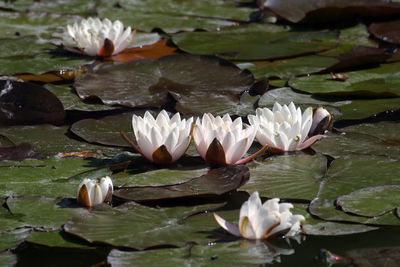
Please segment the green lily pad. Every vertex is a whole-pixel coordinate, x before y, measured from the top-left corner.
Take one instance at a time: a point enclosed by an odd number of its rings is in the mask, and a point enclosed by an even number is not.
[[[116,148],[102,146],[91,144],[77,140],[68,130],[68,126],[63,126],[59,127],[43,124],[44,125],[28,126],[11,126],[6,128],[2,128],[2,133],[15,143],[18,144],[24,142],[32,144],[34,151],[39,152],[47,156],[53,156],[59,153],[89,151],[101,151],[104,153],[115,153],[120,151],[120,149]]]
[[[121,247],[126,247],[138,249],[143,249],[156,246],[184,246],[187,242],[192,241],[201,244],[205,244],[214,239],[208,235],[217,227],[211,214],[201,214],[187,218],[187,216],[209,209],[215,208],[216,205],[188,207],[156,208],[151,208],[132,203],[128,203],[107,212],[104,211],[98,212],[93,211],[85,216],[74,217],[63,226],[66,232],[80,237],[90,242],[103,243]]]
[[[15,216],[27,226],[35,228],[40,228],[48,230],[54,230],[61,229],[61,226],[69,219],[73,216],[83,215],[88,213],[87,208],[69,207],[63,207],[62,199],[49,198],[38,196],[26,196],[28,197],[8,198],[6,203],[12,213]]]
[[[57,96],[63,105],[65,110],[84,111],[90,112],[95,111],[114,110],[119,108],[117,107],[107,106],[100,103],[96,103],[95,101],[89,102],[91,101],[82,101],[76,94],[70,86],[49,84],[46,84],[44,87]]]
[[[327,236],[331,236],[348,235],[357,233],[361,233],[375,230],[380,229],[377,227],[364,225],[362,224],[353,224],[337,222],[333,222],[322,220],[311,215],[308,211],[308,204],[302,204],[296,203],[291,211],[294,214],[300,214],[305,217],[305,221],[302,226],[304,233],[308,235]]]
[[[33,150],[31,145],[24,143],[23,144],[4,147],[0,147],[0,161],[10,160],[11,161],[20,161],[26,159],[41,159],[44,157],[42,154],[38,153]]]
[[[0,243],[0,251],[2,251],[8,249],[13,249],[15,248],[26,239],[27,235],[28,237],[32,230],[33,229],[25,228],[22,228],[18,229],[7,232],[0,233],[1,240]]]
[[[361,133],[351,132],[347,132],[343,133],[328,133],[324,135],[322,139],[317,142],[312,146],[313,150],[323,154],[329,155],[335,158],[343,156],[352,155],[377,155],[394,158],[399,158],[399,149],[400,149],[396,143],[391,144],[371,135]]]
[[[392,99],[385,99],[363,100],[359,100],[343,101],[339,108],[343,114],[342,119],[363,119],[381,112],[397,109],[400,107],[400,98],[394,98]]]
[[[17,263],[17,256],[14,254],[8,251],[4,251],[6,252],[0,252],[0,262],[5,266],[15,266]]]
[[[188,266],[192,265],[199,266],[242,266],[270,264],[274,262],[280,262],[280,256],[289,255],[294,254],[294,249],[292,249],[286,244],[282,242],[279,244],[273,244],[263,241],[239,240],[231,242],[214,244],[207,246],[201,246],[195,245],[192,247],[177,248],[173,249],[171,248],[159,250],[150,250],[135,252],[120,251],[115,249],[111,251],[107,258],[108,263],[112,266],[131,266],[139,262],[145,265],[150,265],[162,261],[164,265],[171,266]]]
[[[180,103],[178,95],[184,99],[191,98],[194,94],[209,103],[221,95],[237,95],[246,90],[249,90],[253,83],[253,76],[249,72],[241,70],[234,65],[224,60],[213,57],[186,55],[181,54],[162,57],[158,60],[141,60],[123,64],[116,64],[112,66],[106,66],[95,72],[91,73],[87,73],[81,78],[75,81],[74,86],[79,96],[84,99],[90,97],[96,96],[102,100],[105,105],[121,105],[131,107],[159,107],[166,103],[168,92],[171,92]],[[180,106],[191,105],[192,102],[181,101]],[[212,92],[209,88],[213,88]]]
[[[24,226],[23,222],[19,221],[18,218],[18,217],[13,216],[9,211],[4,208],[1,208],[0,211],[0,233],[11,232],[9,231],[15,230]]]
[[[28,242],[33,244],[52,248],[52,249],[56,248],[69,249],[86,249],[93,250],[97,248],[93,247],[90,247],[82,241],[80,243],[76,242],[72,242],[67,239],[74,239],[67,235],[63,232],[59,232],[55,231],[51,232],[37,232],[32,232],[26,240]]]
[[[256,79],[264,78],[268,78],[272,77],[282,79],[288,79],[300,75],[315,73],[319,72],[339,62],[337,59],[330,57],[312,55],[310,56],[306,56],[298,57],[291,59],[286,59],[271,61],[258,61],[252,62],[245,68],[252,72]]]
[[[384,185],[386,186],[369,187],[363,188],[359,190],[354,191],[349,194],[340,196],[337,200],[337,204],[343,211],[361,216],[370,217],[380,216],[400,206],[400,202],[398,198],[400,189],[400,185]]]
[[[210,99],[208,95],[191,95],[187,97],[177,94],[171,94],[179,101],[176,105],[176,110],[184,114],[196,115],[201,116],[205,113],[211,113],[216,116],[222,116],[226,114],[242,116],[244,117],[251,113],[254,113],[254,108],[260,96],[251,96],[248,92],[244,92],[241,96],[231,95],[232,94],[222,95],[216,95],[213,99],[213,105],[210,105]]]
[[[338,209],[334,201],[341,196],[346,195],[352,192],[368,187],[396,184],[400,184],[400,178],[393,174],[400,172],[399,171],[400,166],[394,161],[385,157],[373,156],[355,155],[337,159],[333,162],[328,171],[325,182],[321,186],[317,198],[312,201],[310,205],[310,212],[314,215],[327,220],[344,221],[373,224],[378,225],[400,225],[400,220],[392,211],[381,216],[370,218],[348,214]]]
[[[123,139],[120,133],[121,129],[125,133],[129,135],[129,137],[133,142],[135,139],[133,133],[132,122],[132,118],[133,114],[143,116],[144,112],[131,112],[125,113],[119,115],[107,116],[99,120],[91,119],[80,120],[72,125],[70,130],[75,134],[86,141],[90,143],[95,143],[103,145],[115,146],[124,147],[130,147],[128,143]]]
[[[40,13],[30,12],[26,13],[8,12],[0,12],[0,31],[2,38],[8,38],[18,36],[35,35],[39,36],[43,38],[49,38],[52,33],[59,30],[63,26],[72,23],[80,17],[69,16],[46,13]]]
[[[87,57],[81,57],[68,55],[64,52],[56,49],[52,44],[42,42],[36,36],[26,36],[19,38],[8,38],[0,39],[0,46],[3,48],[0,52],[0,74],[4,75],[8,74],[23,73],[25,72],[38,74],[52,70],[56,70],[76,68],[89,63],[93,60]]]
[[[350,77],[345,81],[340,81],[332,80],[329,74],[313,75],[306,77],[293,78],[289,81],[289,85],[294,89],[313,94],[318,95],[352,96],[360,97],[361,96],[372,96],[376,98],[391,96],[400,96],[400,92],[399,88],[400,80],[398,73],[400,63],[394,63],[390,64],[383,64],[379,67],[371,69],[343,73]]]
[[[101,16],[113,19],[119,19],[124,23],[142,31],[151,31],[154,29],[161,29],[165,32],[170,33],[175,33],[179,31],[192,31],[196,29],[211,30],[217,30],[224,27],[238,25],[232,20],[247,21],[250,19],[250,14],[257,10],[251,8],[237,7],[234,2],[220,1],[221,0],[202,1],[190,0],[183,2],[178,2],[171,0],[151,0],[146,2],[136,1],[119,1],[122,8],[112,7],[107,7],[103,6],[98,9]]]
[[[53,197],[76,197],[78,186],[84,178],[93,178],[103,177],[112,173],[108,168],[102,168],[96,169],[97,165],[91,166],[90,161],[80,158],[66,158],[62,159],[52,158],[43,160],[26,160],[19,162],[6,162],[0,163],[0,169],[2,173],[2,182],[0,185],[0,196],[11,196],[34,195]]]
[[[178,167],[176,168],[149,170],[145,172],[141,172],[133,175],[128,173],[122,172],[113,175],[114,182],[114,186],[122,186],[126,187],[139,186],[147,186],[148,190],[151,190],[152,186],[168,185],[182,183],[194,178],[205,174],[210,170],[204,166],[202,167],[201,165],[194,169],[192,168],[184,168],[184,166],[178,165]],[[153,190],[157,192],[157,189]]]
[[[177,46],[182,50],[189,53],[208,55],[217,55],[228,59],[239,60],[254,60],[273,59],[296,56],[325,50],[333,48],[337,45],[337,34],[329,31],[292,31],[286,27],[269,24],[250,24],[242,26],[229,28],[213,32],[188,32],[175,34],[172,39]]]
[[[400,139],[399,133],[400,129],[400,122],[380,122],[378,123],[370,123],[360,124],[343,128],[341,130],[348,132],[352,132],[366,134],[374,136],[379,138],[383,140],[383,143],[396,146],[396,144],[399,145]]]
[[[287,155],[268,158],[262,162],[253,162],[248,164],[251,180],[240,189],[250,193],[258,191],[261,196],[271,198],[277,197],[283,199],[298,199],[311,201],[315,196],[319,189],[319,187],[327,168],[327,158],[321,155],[316,155],[312,156],[299,154],[297,155]]]
[[[249,170],[246,166],[240,165],[238,166],[229,166],[211,170],[207,173],[200,176],[181,183],[169,185],[159,186],[127,187],[122,187],[115,189],[113,195],[128,201],[142,201],[166,199],[174,198],[216,195],[220,195],[236,189],[246,183],[249,178]]]

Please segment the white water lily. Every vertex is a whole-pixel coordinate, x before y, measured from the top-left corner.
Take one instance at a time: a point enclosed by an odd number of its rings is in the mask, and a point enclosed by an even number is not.
[[[149,160],[158,164],[168,164],[176,161],[186,152],[191,140],[191,129],[193,121],[192,117],[188,119],[181,119],[180,114],[177,113],[170,118],[168,114],[165,110],[162,110],[155,119],[147,110],[143,118],[133,114],[132,124],[138,147],[130,141],[131,146]]]
[[[76,22],[72,25],[67,25],[67,32],[77,44],[80,49],[86,54],[90,56],[109,56],[117,54],[126,48],[127,48],[133,39],[136,31],[132,31],[130,27],[127,27],[124,31],[124,25],[118,20],[112,22],[107,18],[101,21],[99,18],[91,18],[81,20],[79,24]]]
[[[242,158],[248,150],[253,142],[257,130],[257,126],[250,126],[243,129],[242,121],[240,117],[232,121],[231,117],[226,113],[222,118],[219,116],[215,117],[211,114],[204,114],[202,118],[203,119],[197,118],[193,130],[193,137],[198,153],[210,164],[215,165],[238,164],[244,163],[253,158],[253,156],[243,160]]]
[[[294,206],[290,203],[279,203],[279,198],[271,199],[262,204],[258,192],[254,192],[250,197],[248,201],[244,202],[241,208],[240,212],[239,227],[228,222],[215,213],[214,212],[214,217],[218,224],[224,229],[235,236],[242,237],[249,239],[266,239],[286,232],[285,237],[293,236],[300,232],[301,228],[301,223],[306,219],[301,215],[294,215],[289,211]]]
[[[272,111],[267,108],[258,108],[256,111],[256,115],[248,115],[248,119],[251,125],[258,125],[258,130],[256,136],[257,141],[262,145],[266,145],[273,149],[280,151],[290,151],[301,150],[309,146],[322,136],[314,136],[308,139],[308,135],[313,119],[313,111],[311,107],[307,108],[302,115],[300,107],[296,108],[292,101],[289,106],[285,105],[281,106],[279,103],[275,102]]]
[[[98,181],[91,179],[85,178],[80,184],[78,188],[77,200],[79,204],[89,207],[94,206],[101,203],[111,201],[113,190],[113,184],[111,178],[108,176],[102,178]]]

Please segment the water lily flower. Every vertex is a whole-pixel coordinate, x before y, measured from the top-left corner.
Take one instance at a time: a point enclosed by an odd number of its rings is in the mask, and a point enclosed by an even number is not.
[[[271,199],[262,204],[258,192],[254,192],[250,197],[248,201],[244,202],[240,210],[239,227],[228,222],[215,213],[213,214],[216,221],[223,229],[236,236],[251,239],[266,239],[286,232],[285,237],[289,237],[298,234],[301,230],[301,223],[306,219],[301,215],[294,215],[289,211],[294,206],[290,203],[279,203],[279,198]]]
[[[134,133],[138,146],[137,146],[131,141],[121,132],[121,134],[135,150],[151,161],[157,164],[169,164],[177,160],[186,152],[191,140],[191,136],[190,134],[193,121],[192,117],[188,119],[181,119],[180,114],[177,113],[170,118],[168,114],[164,109],[158,115],[155,119],[147,110],[143,118],[133,114],[132,123]]]
[[[256,115],[248,115],[248,119],[251,125],[258,125],[258,130],[256,136],[257,141],[261,144],[269,146],[270,149],[278,151],[292,151],[305,149],[311,145],[322,136],[320,135],[316,135],[308,138],[308,134],[312,125],[313,117],[313,112],[311,107],[307,108],[302,115],[300,107],[296,108],[292,101],[289,106],[285,105],[282,106],[276,102],[273,107],[272,111],[267,108],[258,108],[256,111]]]
[[[332,126],[332,117],[330,113],[324,108],[322,107],[318,107],[318,108],[314,110],[312,124],[308,135],[310,136],[310,137],[318,134],[322,134],[327,130],[329,130]]]
[[[77,44],[82,53],[92,56],[98,56],[105,57],[117,54],[126,48],[127,48],[135,36],[136,30],[132,31],[130,27],[127,27],[124,31],[124,25],[118,20],[112,22],[108,19],[101,20],[98,18],[88,18],[87,20],[83,19],[79,25],[76,21],[73,25],[67,25],[67,32]],[[78,52],[73,49],[69,49],[69,51]]]
[[[77,200],[79,204],[89,207],[97,205],[101,203],[111,201],[113,190],[113,184],[111,178],[108,176],[99,179],[99,182],[95,180],[85,178],[80,184],[78,188],[78,193]]]
[[[201,120],[198,117],[193,128],[193,137],[197,151],[206,162],[213,165],[241,164],[247,162],[265,150],[264,148],[255,154],[247,158],[243,159],[242,158],[248,150],[252,144],[257,131],[257,126],[249,126],[243,129],[242,121],[240,117],[232,121],[231,117],[226,113],[222,118],[219,116],[215,117],[211,114],[204,114]]]

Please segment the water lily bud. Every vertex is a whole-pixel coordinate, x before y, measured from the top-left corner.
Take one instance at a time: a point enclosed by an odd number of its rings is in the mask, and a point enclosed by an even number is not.
[[[168,114],[165,110],[162,110],[155,119],[149,112],[146,112],[143,118],[133,114],[132,122],[133,130],[139,147],[130,142],[131,146],[149,160],[157,164],[169,164],[174,162],[180,158],[186,151],[191,141],[191,131],[193,118],[185,119],[181,119],[180,114],[177,113],[170,118]]]
[[[216,165],[239,164],[244,163],[251,158],[243,159],[242,158],[248,150],[253,142],[257,130],[257,126],[250,126],[243,129],[242,121],[240,117],[233,121],[227,113],[222,118],[219,116],[215,117],[211,114],[204,114],[202,118],[197,119],[193,128],[193,138],[198,152],[205,161],[212,165]]]
[[[231,234],[249,239],[265,239],[285,233],[285,237],[293,236],[299,233],[301,229],[301,223],[306,219],[301,215],[294,215],[289,211],[294,206],[289,203],[280,203],[278,198],[271,199],[262,204],[258,192],[254,192],[250,197],[248,201],[244,202],[240,210],[239,227],[228,222],[216,214],[214,212],[214,218],[220,226]]]
[[[319,134],[323,134],[326,130],[330,130],[332,126],[332,118],[330,114],[326,109],[322,107],[318,107],[318,108],[314,110],[313,116],[313,120],[308,136],[313,136]]]
[[[106,176],[106,177],[100,179],[100,182],[96,181],[97,180],[89,179],[85,178],[80,184],[78,188],[77,201],[80,204],[84,206],[89,207],[97,205],[101,203],[111,201],[113,190],[113,185],[110,177]]]
[[[127,27],[124,31],[124,25],[118,20],[112,22],[107,19],[101,20],[98,18],[89,18],[87,19],[83,19],[79,24],[76,22],[72,25],[67,25],[67,32],[71,38],[75,41],[82,52],[90,56],[100,56],[105,57],[117,54],[129,46],[134,37],[136,30],[132,31],[130,27]]]
[[[308,134],[312,124],[313,119],[312,117],[313,113],[311,107],[307,108],[302,114],[300,107],[296,108],[292,101],[288,106],[283,104],[283,106],[276,102],[271,110],[267,108],[258,108],[256,111],[256,115],[248,115],[248,119],[251,125],[258,125],[258,130],[256,136],[257,141],[264,146],[269,146],[270,150],[281,151],[292,151],[305,149],[316,141],[321,136],[316,136],[308,139]]]

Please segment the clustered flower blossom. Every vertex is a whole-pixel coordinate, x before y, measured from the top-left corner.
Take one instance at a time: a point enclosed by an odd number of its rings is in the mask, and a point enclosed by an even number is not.
[[[290,237],[298,234],[301,230],[301,223],[306,219],[301,215],[293,215],[290,210],[294,206],[290,203],[279,203],[279,198],[274,198],[269,200],[262,204],[258,192],[254,192],[247,201],[242,204],[240,211],[239,226],[237,226],[228,222],[214,212],[214,218],[219,225],[228,232],[235,236],[250,239],[267,239],[282,234],[286,237]]]
[[[82,205],[87,207],[91,207],[99,204],[105,202],[111,201],[113,190],[113,184],[111,179],[108,175],[107,177],[100,178],[99,181],[94,180],[85,178],[78,187],[77,199],[78,203]]]
[[[78,24],[76,21],[73,25],[67,25],[67,32],[72,39],[77,43],[78,47],[81,51],[80,52],[90,56],[98,56],[105,57],[117,54],[129,46],[135,36],[136,30],[132,31],[130,27],[124,29],[124,25],[118,20],[112,22],[107,18],[101,21],[99,18],[90,18],[84,19]],[[69,50],[73,51],[75,50],[71,49]]]
[[[194,119],[192,118],[182,120],[178,112],[170,118],[167,112],[163,109],[155,119],[147,110],[143,118],[133,114],[132,122],[133,130],[137,144],[133,143],[122,131],[121,134],[134,149],[149,160],[157,164],[170,164],[179,159],[186,151],[189,146],[192,135],[198,153],[209,165],[220,166],[245,163],[253,159],[267,149],[274,151],[290,151],[306,149],[323,135],[316,134],[325,131],[331,123],[331,118],[329,112],[322,108],[317,108],[313,115],[312,107],[308,108],[304,113],[292,103],[288,106],[275,103],[272,111],[266,108],[256,110],[256,115],[248,115],[249,125],[244,125],[240,116],[233,121],[228,113],[221,117],[210,114],[205,114],[193,123]],[[263,146],[259,151],[248,157],[244,157],[255,139]]]

